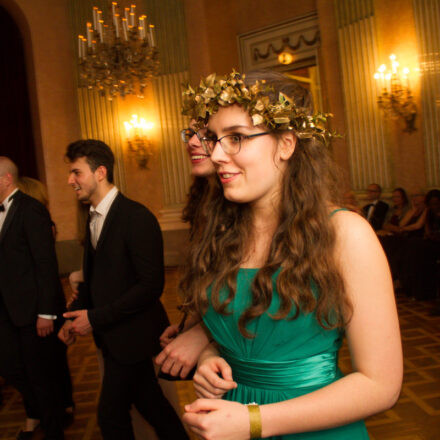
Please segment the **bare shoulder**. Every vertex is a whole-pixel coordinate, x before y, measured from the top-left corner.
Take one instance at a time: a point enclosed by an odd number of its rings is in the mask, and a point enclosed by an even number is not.
[[[361,249],[365,252],[370,249],[374,251],[381,247],[381,246],[375,232],[365,218],[356,213],[349,211],[338,211],[333,215],[331,220],[336,230],[336,241],[338,249],[344,249],[344,251],[355,251]]]
[[[374,234],[374,232],[370,225],[366,219],[360,215],[354,212],[346,210],[341,210],[332,214],[331,220],[335,227],[338,235],[343,234],[361,234],[370,233]]]

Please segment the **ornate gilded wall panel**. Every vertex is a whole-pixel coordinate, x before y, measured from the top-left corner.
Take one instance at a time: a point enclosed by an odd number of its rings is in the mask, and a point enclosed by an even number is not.
[[[419,49],[419,59],[421,71],[421,84],[423,119],[423,127],[425,150],[427,182],[428,187],[440,187],[440,0],[413,0],[413,4]]]
[[[179,134],[180,130],[187,125],[187,120],[181,114],[181,84],[188,81],[188,72],[183,72],[163,75],[154,81],[155,101],[155,105],[159,113],[161,122],[161,133],[162,139],[161,154],[162,178],[164,189],[164,205],[171,210],[176,209],[180,210],[186,199],[187,190],[190,182],[190,165]]]
[[[343,78],[342,78],[347,124],[347,139],[349,151],[351,178],[354,190],[363,190],[370,182],[377,182],[386,188],[390,188],[392,182],[383,125],[381,121],[379,110],[376,103],[377,90],[374,82],[373,75],[378,64],[375,23],[372,1],[368,0],[335,0],[336,14],[338,21],[338,35]]]

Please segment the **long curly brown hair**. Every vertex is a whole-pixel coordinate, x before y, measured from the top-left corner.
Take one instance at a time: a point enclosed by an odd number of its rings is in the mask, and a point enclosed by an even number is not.
[[[187,198],[187,202],[182,212],[182,221],[190,224],[190,239],[192,242],[193,233],[201,228],[203,223],[203,218],[205,215],[205,210],[202,208],[207,197],[209,190],[209,183],[208,178],[195,176],[191,185]]]
[[[244,311],[239,320],[239,331],[246,337],[254,336],[246,329],[247,323],[267,311],[273,298],[272,276],[281,267],[280,273],[276,281],[276,287],[280,300],[280,307],[273,319],[286,319],[293,308],[293,320],[301,313],[315,312],[319,324],[325,328],[344,327],[351,316],[352,306],[346,295],[342,277],[335,259],[335,248],[336,234],[330,218],[331,209],[339,203],[339,175],[326,146],[314,139],[297,139],[295,151],[289,160],[283,177],[281,198],[278,213],[278,225],[272,239],[267,259],[258,271],[251,288],[252,299],[249,307]],[[207,289],[211,284],[211,303],[216,312],[227,315],[227,307],[235,297],[237,275],[253,238],[253,225],[250,205],[231,202],[225,199],[221,188],[217,185],[212,188],[204,204],[208,214],[197,232],[197,240],[192,241],[190,253],[180,286],[185,298],[184,309],[203,314],[208,306]],[[245,82],[249,87],[257,80],[265,80],[273,89],[269,99],[276,99],[280,91],[295,101],[296,105],[311,111],[311,102],[309,92],[296,82],[277,72],[257,71],[246,75]],[[220,300],[220,290],[226,287],[229,293],[225,300]],[[319,295],[315,296],[312,290],[312,283],[319,289]],[[281,133],[272,133],[277,137]]]

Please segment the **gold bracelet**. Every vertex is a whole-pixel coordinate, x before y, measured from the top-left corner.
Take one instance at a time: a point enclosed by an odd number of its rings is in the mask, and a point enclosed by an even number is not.
[[[250,427],[250,439],[257,439],[261,438],[262,432],[262,425],[260,409],[259,405],[253,402],[248,404],[247,405],[249,413]]]

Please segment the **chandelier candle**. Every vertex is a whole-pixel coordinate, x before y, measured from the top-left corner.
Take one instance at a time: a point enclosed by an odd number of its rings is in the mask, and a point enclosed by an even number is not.
[[[97,7],[93,6],[93,19],[86,23],[87,31],[86,39],[80,35],[78,43],[80,75],[80,87],[85,87],[92,90],[97,90],[101,96],[106,96],[110,99],[119,96],[123,97],[127,94],[137,94],[140,98],[149,80],[158,75],[159,71],[159,63],[154,24],[147,23],[147,15],[140,15],[136,19],[136,5],[132,4],[130,8],[124,8],[124,14],[121,18],[117,2],[112,2],[107,14],[108,24],[104,24],[104,13]]]

